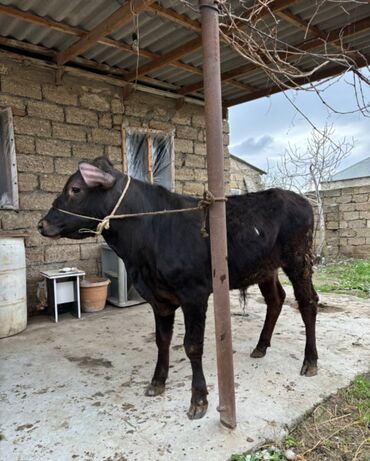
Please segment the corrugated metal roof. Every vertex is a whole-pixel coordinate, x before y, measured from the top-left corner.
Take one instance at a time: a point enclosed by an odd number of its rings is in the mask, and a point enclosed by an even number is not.
[[[53,29],[0,13],[0,36],[48,48],[57,52],[65,50],[80,39],[81,31],[90,31],[122,6],[127,4],[127,0],[96,0],[88,2],[84,0],[0,0],[0,5],[7,6],[79,29],[77,35]],[[112,73],[117,71],[130,72],[150,61],[156,56],[162,56],[194,39],[198,33],[148,9],[129,20],[106,37],[133,49],[130,51],[100,43],[95,43],[78,56],[94,62],[112,67]],[[341,2],[327,2],[319,9],[321,3],[298,0],[289,5],[288,11],[303,20],[319,28],[324,34],[365,18],[370,19],[370,5],[366,3],[345,1]],[[174,92],[185,86],[202,81],[201,69],[202,65],[202,50],[198,48],[179,58],[180,65],[169,64],[148,72],[147,76],[157,81],[158,87],[168,86]],[[254,69],[245,74],[238,75],[223,84],[223,97],[226,102],[265,89],[267,90],[273,86],[262,69]],[[312,37],[309,33],[306,38],[305,31],[281,18],[275,24],[271,17],[265,17],[260,25],[267,29],[272,26],[277,26],[279,40],[295,46]],[[165,0],[158,0],[158,5],[191,20],[199,21],[198,2],[194,0],[193,8],[181,1]],[[222,72],[234,70],[248,62],[227,44],[221,43]],[[370,43],[369,28],[361,33],[344,38],[344,44],[360,51],[365,54],[370,54]],[[317,60],[311,53],[299,61],[303,69],[310,70],[317,64]],[[233,11],[238,12],[242,6],[252,6],[253,0],[238,1],[232,0],[227,3]],[[133,47],[134,33],[137,36],[141,50],[137,55]],[[202,99],[202,87],[190,94]],[[4,43],[0,47],[8,49]],[[43,55],[43,59],[52,59]],[[335,48],[328,48],[335,53]]]
[[[332,177],[331,181],[337,181],[353,179],[361,178],[370,177],[370,156],[361,161],[337,173]]]

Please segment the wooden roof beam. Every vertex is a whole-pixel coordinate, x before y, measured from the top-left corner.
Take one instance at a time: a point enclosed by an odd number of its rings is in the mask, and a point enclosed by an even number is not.
[[[19,19],[23,21],[45,27],[74,36],[82,37],[88,33],[88,32],[82,29],[41,17],[37,15],[10,7],[2,5],[0,5],[0,14],[2,14]],[[104,37],[104,38],[99,39],[97,43],[121,50],[135,56],[137,53],[131,46],[123,42]],[[194,66],[179,62],[172,62],[171,66],[182,69],[184,71],[198,75],[202,75],[202,70]],[[140,55],[152,60],[160,56],[144,49],[140,49]]]
[[[146,9],[155,0],[136,0],[136,2],[128,2],[113,13],[99,24],[93,29],[85,34],[80,40],[73,44],[68,48],[57,55],[56,60],[58,65],[62,65],[69,61],[89,48],[103,37],[104,37],[115,30],[129,20],[130,20],[134,12],[137,14]]]
[[[178,59],[197,50],[201,47],[201,37],[197,37],[192,40],[180,46],[166,54],[150,62],[145,64],[138,69],[128,74],[127,79],[129,81],[142,77],[141,76],[159,69],[169,64],[173,61]],[[270,12],[284,8],[296,2],[296,0],[274,0],[269,4],[269,8],[264,9],[259,15],[259,19],[264,16],[269,14]]]
[[[295,79],[292,83],[293,83],[292,89],[317,81],[339,75],[345,72],[349,69],[341,65],[337,65],[332,67],[325,69],[316,73],[309,80],[307,77],[303,77]],[[261,89],[243,96],[228,100],[223,101],[223,105],[226,107],[230,107],[266,96],[270,96],[279,92],[288,90],[287,88],[283,89],[277,85],[273,87],[264,89]],[[354,61],[357,69],[366,65],[370,62],[370,55],[367,56],[354,58]]]
[[[326,34],[323,32],[325,36],[325,42],[332,45],[340,40],[340,38],[345,38],[370,29],[370,17],[368,17],[336,30],[330,32]],[[233,78],[236,78],[258,69],[257,65],[251,64],[246,64],[221,74],[222,81],[226,81]],[[315,38],[302,42],[301,44],[295,45],[295,48],[301,49],[303,51],[310,51],[323,45],[324,42],[322,38]],[[203,86],[203,81],[199,81],[199,82],[183,87],[178,91],[179,94],[186,95],[202,88]],[[290,55],[289,60],[295,59],[296,55]]]
[[[155,70],[157,70],[186,55],[193,52],[201,47],[202,40],[200,35],[192,40],[157,58],[147,63],[135,70],[131,72],[127,75],[127,81],[131,81],[137,79],[146,74]]]
[[[152,3],[148,9],[157,15],[177,24],[185,28],[193,31],[197,33],[201,33],[201,24],[199,21],[191,19],[185,16],[179,14],[175,11],[169,8],[165,8],[157,3]]]

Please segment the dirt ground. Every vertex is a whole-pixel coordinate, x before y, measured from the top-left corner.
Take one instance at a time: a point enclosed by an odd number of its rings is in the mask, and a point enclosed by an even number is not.
[[[287,439],[289,445],[293,445],[299,460],[316,461],[370,461],[370,373],[359,377],[349,386],[336,393],[317,406],[293,428]]]
[[[244,453],[268,440],[281,441],[287,434],[287,429],[310,410],[339,389],[349,384],[355,376],[368,370],[370,318],[369,301],[350,296],[322,295],[324,307],[319,310],[318,323],[319,375],[309,378],[299,376],[304,350],[304,328],[290,289],[286,288],[288,297],[277,325],[271,348],[263,359],[251,359],[250,354],[256,344],[264,320],[265,306],[257,289],[251,290],[246,309],[247,316],[242,316],[237,293],[231,294],[238,427],[232,432],[219,424],[213,310],[210,302],[206,332],[204,366],[209,392],[209,409],[203,420],[189,421],[186,416],[190,398],[191,369],[182,347],[184,327],[181,312],[176,317],[174,338],[171,349],[171,367],[167,388],[163,395],[152,398],[143,397],[144,391],[154,369],[156,353],[153,316],[148,305],[127,309],[110,308],[98,314],[85,314],[80,321],[65,313],[56,325],[47,318],[33,318],[24,333],[1,340],[0,347],[0,415],[1,429],[0,446],[1,458],[7,461],[69,461],[73,459],[87,461],[200,460],[225,461],[233,453]]]

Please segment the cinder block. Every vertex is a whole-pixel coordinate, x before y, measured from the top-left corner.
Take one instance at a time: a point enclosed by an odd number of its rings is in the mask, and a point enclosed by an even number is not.
[[[82,143],[80,144],[73,144],[72,147],[72,152],[74,157],[78,157],[80,159],[93,159],[104,154],[104,146],[96,145],[95,145],[91,143]]]
[[[89,244],[83,243],[85,244],[81,244],[81,259],[85,260],[88,259],[99,259],[100,257],[100,252],[101,244],[93,243],[95,244]]]
[[[18,176],[18,183],[19,191],[22,192],[29,192],[37,189],[39,184],[38,180],[38,176],[34,174],[24,173],[19,173]]]
[[[20,208],[23,210],[36,210],[34,211],[42,210],[44,211],[49,210],[55,198],[55,194],[48,193],[39,191],[37,191],[30,193],[20,193]]]
[[[93,128],[92,131],[92,138],[95,143],[107,145],[121,145],[121,135],[120,131],[116,130],[111,130],[103,128]]]
[[[80,96],[80,102],[81,106],[89,109],[106,112],[110,110],[110,104],[106,97],[105,96],[91,93],[86,93]]]
[[[35,229],[36,231],[37,222],[41,219],[42,215],[40,212],[20,211],[19,212],[2,210],[2,222],[4,230],[13,230],[26,229],[30,230]]]
[[[37,117],[39,118],[57,121],[64,122],[64,112],[63,107],[59,106],[55,104],[42,101],[29,101],[27,105],[27,111],[29,116]]]
[[[80,250],[79,245],[52,245],[54,246],[49,246],[45,248],[45,262],[62,262],[74,260],[78,260],[80,256]]]
[[[184,186],[183,187],[183,193],[186,194],[196,196],[202,196],[205,189],[205,188],[204,184],[191,182],[185,182]]]
[[[174,145],[175,143],[175,150],[176,152],[189,153],[193,153],[194,149],[194,144],[192,140],[178,139],[176,139]]]
[[[53,122],[53,137],[59,139],[75,141],[86,141],[87,135],[86,128],[80,126],[70,125]]]
[[[205,126],[205,118],[203,114],[201,115],[193,115],[192,118],[192,126],[195,127],[199,127],[204,128]]]
[[[14,129],[16,134],[26,134],[35,136],[40,137],[51,137],[51,125],[50,121],[33,118],[28,116],[24,117],[15,116],[13,117],[14,123]]]
[[[96,112],[87,109],[83,109],[74,107],[66,108],[66,122],[73,124],[95,127],[98,125],[98,116]]]
[[[72,89],[64,85],[60,86],[56,86],[47,84],[42,85],[42,90],[44,98],[49,101],[54,102],[58,104],[78,106],[78,96],[70,90]]]
[[[198,136],[198,129],[190,126],[183,126],[179,125],[176,129],[176,134],[177,138],[188,139],[197,140]]]
[[[15,109],[18,111],[24,111],[25,114],[25,102],[22,98],[0,93],[0,107],[12,107],[10,108]]]
[[[41,88],[40,84],[35,83],[28,81],[23,80],[18,80],[12,76],[5,76],[7,77],[2,77],[1,82],[1,88],[2,92],[7,93],[18,96],[41,100],[42,99]]]
[[[78,158],[70,158],[66,159],[59,158],[55,159],[55,172],[62,175],[70,175],[74,173],[78,170],[78,166],[79,160]]]
[[[56,157],[71,157],[71,144],[67,141],[63,141],[55,139],[36,139],[36,150],[38,154]]]
[[[53,159],[48,157],[44,157],[36,155],[30,154],[22,154],[17,156],[17,167],[19,172],[32,173],[48,173],[53,172],[54,168]]]
[[[101,127],[111,129],[112,127],[112,115],[108,112],[106,113],[100,113],[99,116],[99,127]]]
[[[61,193],[69,177],[69,175],[55,174],[43,174],[41,175],[40,176],[40,189],[47,192],[56,192]]]
[[[17,134],[15,137],[16,150],[17,154],[20,153],[34,153],[35,151],[35,140],[34,138],[30,136]]]

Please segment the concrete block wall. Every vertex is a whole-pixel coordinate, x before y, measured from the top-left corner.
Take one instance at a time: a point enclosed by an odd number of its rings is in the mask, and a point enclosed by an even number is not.
[[[94,238],[78,241],[62,239],[55,242],[41,237],[36,230],[36,224],[50,207],[57,193],[61,191],[70,174],[76,171],[79,161],[92,159],[101,155],[107,155],[117,168],[122,170],[121,127],[142,127],[163,130],[175,130],[175,187],[177,192],[192,195],[202,195],[207,180],[204,109],[200,106],[185,104],[178,110],[174,100],[141,92],[135,92],[127,99],[123,101],[121,88],[102,82],[64,75],[61,86],[56,84],[55,71],[34,64],[19,62],[7,57],[0,57],[0,108],[11,107],[13,111],[20,204],[19,211],[0,210],[0,231],[27,231],[30,236],[26,238],[27,280],[29,307],[31,311],[36,307],[36,282],[40,280],[40,270],[70,266],[77,266],[90,274],[99,273],[99,242]],[[228,124],[224,121],[225,167],[226,182],[229,183]]]
[[[326,255],[329,258],[353,257],[370,258],[370,184],[365,186],[349,187],[323,191],[326,228],[326,236],[327,240]]]

